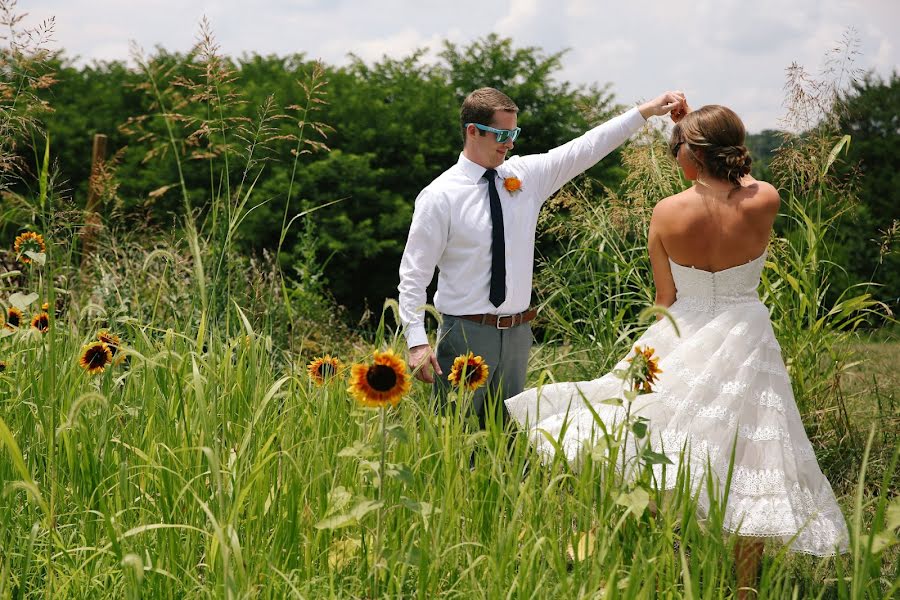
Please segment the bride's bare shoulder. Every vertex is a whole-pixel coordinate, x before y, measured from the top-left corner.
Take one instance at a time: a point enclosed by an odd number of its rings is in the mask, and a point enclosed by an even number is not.
[[[742,182],[746,195],[746,199],[756,207],[762,210],[769,211],[777,211],[780,205],[780,196],[778,190],[772,185],[764,181],[755,179],[749,176]]]
[[[691,204],[691,200],[696,200],[697,195],[692,187],[681,192],[664,198],[658,202],[654,208],[653,215],[657,219],[671,216],[678,213]]]

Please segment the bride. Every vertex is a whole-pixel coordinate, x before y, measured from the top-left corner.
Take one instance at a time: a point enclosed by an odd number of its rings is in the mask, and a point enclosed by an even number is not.
[[[792,550],[823,556],[846,550],[849,533],[829,483],[821,471],[803,427],[766,305],[760,301],[757,290],[780,200],[776,188],[749,176],[751,159],[744,145],[745,128],[737,115],[725,106],[709,105],[679,117],[670,140],[671,150],[686,178],[695,182],[691,188],[660,201],[653,211],[647,238],[658,305],[668,308],[679,330],[664,318],[653,325],[634,343],[655,348],[661,371],[653,392],[641,395],[631,404],[631,414],[647,418],[652,447],[675,462],[684,461],[697,480],[702,480],[708,464],[719,481],[725,483],[733,450],[733,476],[725,516],[725,529],[740,536],[735,551],[739,588],[754,585],[765,538],[774,538],[790,544]],[[538,451],[549,457],[555,451],[543,432],[559,442],[568,460],[575,463],[583,444],[600,436],[592,412],[596,412],[607,426],[620,422],[626,411],[601,401],[622,395],[623,381],[612,373],[591,381],[558,383],[527,390],[505,401],[511,417],[526,431]],[[709,498],[700,497],[701,511],[709,508]],[[629,364],[624,358],[615,369],[626,370]]]

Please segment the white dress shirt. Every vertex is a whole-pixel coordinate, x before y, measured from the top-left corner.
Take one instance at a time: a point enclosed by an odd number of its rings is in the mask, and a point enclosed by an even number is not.
[[[434,306],[440,313],[453,315],[486,314],[510,315],[526,310],[531,300],[536,226],[540,208],[547,199],[567,182],[606,156],[642,127],[645,121],[636,107],[577,138],[544,154],[511,157],[498,167],[496,184],[502,207],[505,236],[506,266],[506,299],[498,308],[489,301],[492,225],[485,168],[471,161],[461,154],[457,163],[432,181],[417,197],[407,242],[400,265],[399,301],[400,315],[409,348],[428,343],[424,323],[424,306],[427,300],[426,288],[438,266],[439,274]],[[512,193],[504,188],[504,179],[515,176],[521,183],[521,189]]]

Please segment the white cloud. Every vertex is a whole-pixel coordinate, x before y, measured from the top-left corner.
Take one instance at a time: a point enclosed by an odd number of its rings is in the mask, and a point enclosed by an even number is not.
[[[30,11],[29,23],[56,14],[56,44],[83,59],[124,59],[131,39],[149,50],[159,44],[173,51],[185,51],[195,43],[198,23],[203,14],[209,17],[223,52],[236,55],[248,52],[285,54],[300,53],[335,64],[344,64],[350,52],[372,62],[386,54],[398,58],[427,45],[435,56],[445,38],[462,45],[493,32],[512,39],[517,46],[540,46],[547,54],[567,49],[559,78],[582,84],[611,82],[619,101],[627,104],[672,88],[682,88],[695,103],[727,103],[743,116],[751,132],[776,125],[781,112],[785,68],[796,60],[813,73],[820,71],[826,51],[837,43],[848,26],[855,26],[862,40],[857,65],[884,75],[900,67],[900,3],[895,0],[770,0],[698,0],[694,2],[598,0],[512,0],[488,2],[484,0],[259,0],[249,3],[232,0],[207,0],[193,3],[176,0],[37,0],[19,8]]]

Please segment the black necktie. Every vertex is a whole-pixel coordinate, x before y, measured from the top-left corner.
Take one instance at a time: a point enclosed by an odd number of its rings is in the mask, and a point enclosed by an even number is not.
[[[506,295],[506,276],[504,227],[501,203],[495,183],[497,172],[493,169],[488,169],[483,176],[488,180],[488,187],[492,225],[491,266],[491,273],[489,299],[496,308],[504,302]]]

